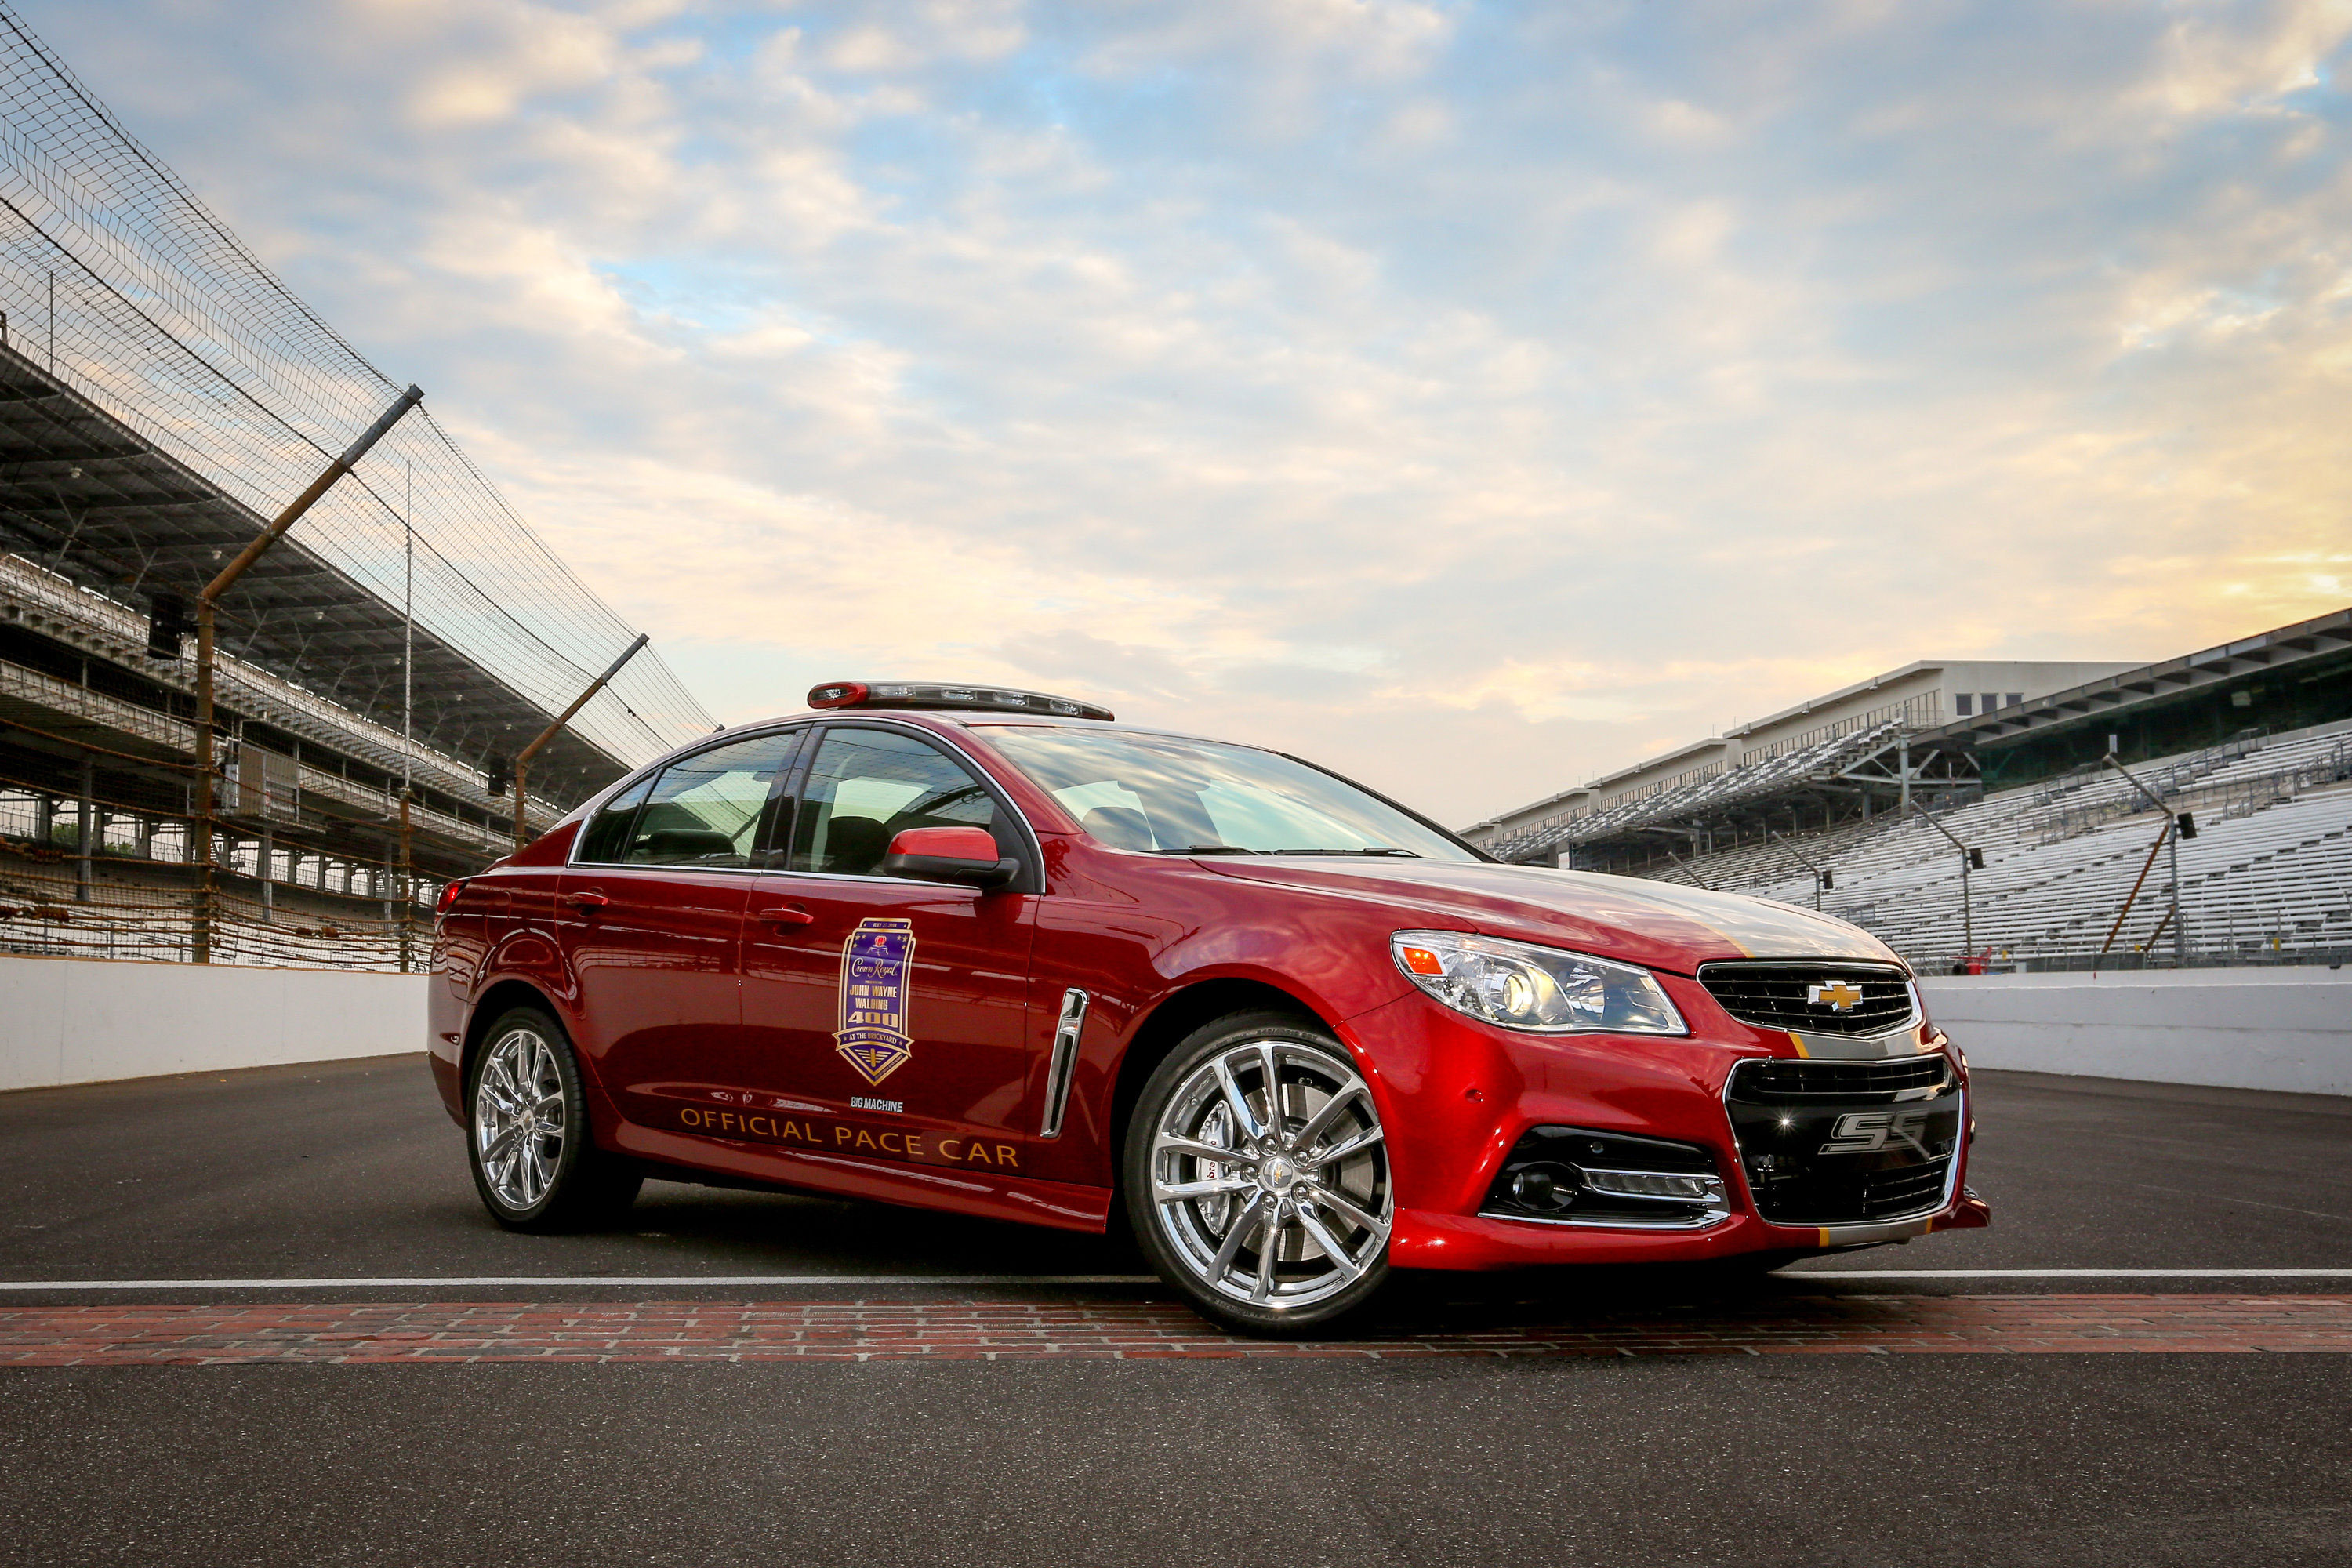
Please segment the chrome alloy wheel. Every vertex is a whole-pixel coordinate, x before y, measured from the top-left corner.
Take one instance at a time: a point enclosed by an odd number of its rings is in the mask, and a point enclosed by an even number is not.
[[[545,1196],[559,1167],[566,1134],[564,1088],[553,1045],[534,1030],[518,1027],[503,1035],[489,1047],[478,1077],[474,1111],[475,1152],[485,1179],[500,1204],[515,1211],[529,1210]]]
[[[1286,1038],[1265,1038],[1230,1045],[1200,1063],[1178,1084],[1153,1133],[1150,1157],[1152,1211],[1172,1254],[1207,1288],[1234,1301],[1279,1310],[1307,1307],[1344,1290],[1379,1264],[1393,1218],[1393,1196],[1382,1132],[1368,1087],[1342,1052]]]

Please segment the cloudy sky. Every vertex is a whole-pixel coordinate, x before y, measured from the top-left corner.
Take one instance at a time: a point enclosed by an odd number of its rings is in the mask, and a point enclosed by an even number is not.
[[[533,522],[728,721],[793,708],[814,679],[860,675],[1005,680],[1108,700],[1128,717],[1285,744],[1465,823],[1851,680],[1924,657],[2157,658],[2352,603],[2352,171],[2343,87],[2352,6],[2340,3],[1449,3],[1445,0],[877,0],[845,5],[676,0],[16,0],[83,79],[389,375],[412,380]]]

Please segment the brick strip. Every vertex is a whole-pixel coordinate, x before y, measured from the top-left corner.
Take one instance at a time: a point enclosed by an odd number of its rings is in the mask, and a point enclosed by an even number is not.
[[[0,1366],[499,1362],[866,1361],[1062,1358],[1496,1357],[1693,1354],[2352,1352],[2352,1296],[2163,1295],[1955,1296],[1848,1295],[1570,1315],[1551,1321],[1378,1326],[1357,1337],[1297,1343],[1223,1335],[1181,1306],[1154,1301],[1040,1300],[596,1302],[38,1306],[0,1310]]]

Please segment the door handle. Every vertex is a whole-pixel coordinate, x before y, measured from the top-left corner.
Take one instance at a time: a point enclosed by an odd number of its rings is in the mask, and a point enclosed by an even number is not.
[[[792,906],[779,906],[759,911],[755,918],[764,923],[782,925],[800,925],[814,924],[815,917],[802,908]]]
[[[608,906],[611,900],[602,893],[591,891],[576,891],[563,895],[563,901],[584,914]]]

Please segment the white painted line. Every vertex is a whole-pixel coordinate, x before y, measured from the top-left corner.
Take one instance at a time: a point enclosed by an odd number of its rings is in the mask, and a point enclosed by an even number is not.
[[[1774,1274],[1774,1279],[1899,1280],[1903,1279],[2263,1279],[2284,1278],[2352,1279],[2352,1268],[2137,1268],[1967,1269],[1844,1269],[1830,1268],[1788,1268]]]
[[[813,1286],[917,1286],[920,1287],[1129,1285],[1157,1283],[1156,1276],[1141,1275],[1019,1276],[686,1276],[667,1277],[595,1275],[591,1276],[394,1277],[325,1279],[250,1279],[0,1281],[0,1291],[60,1291],[153,1289],[295,1289],[443,1287],[631,1286],[676,1287],[730,1286],[799,1287]]]
[[[378,1277],[302,1279],[206,1279],[86,1280],[0,1280],[0,1291],[50,1292],[124,1290],[280,1289],[626,1286],[631,1287],[923,1287],[927,1288],[1122,1286],[1159,1284],[1153,1275],[757,1276],[584,1276]],[[2352,1268],[2137,1268],[1853,1269],[1790,1267],[1771,1277],[1786,1280],[2026,1279],[2352,1279]]]

